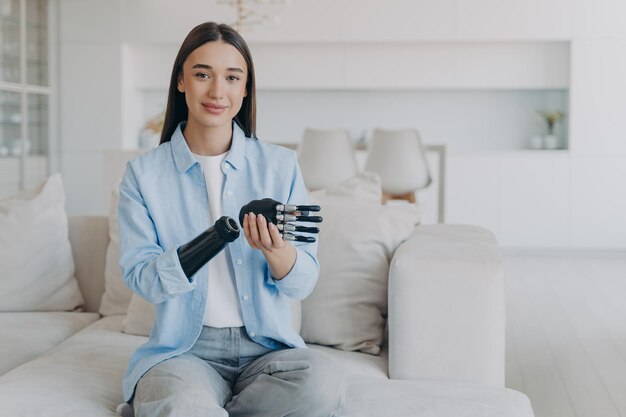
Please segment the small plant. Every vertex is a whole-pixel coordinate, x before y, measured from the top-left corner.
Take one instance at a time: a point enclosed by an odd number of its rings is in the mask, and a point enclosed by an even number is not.
[[[145,123],[139,132],[138,143],[139,147],[143,149],[151,149],[157,147],[159,144],[161,133],[163,129],[164,122],[165,116],[165,112],[163,111],[149,119]]]
[[[547,124],[548,132],[549,136],[554,134],[554,128],[556,124],[561,121],[565,118],[565,113],[559,110],[542,110],[538,112],[545,120]]]

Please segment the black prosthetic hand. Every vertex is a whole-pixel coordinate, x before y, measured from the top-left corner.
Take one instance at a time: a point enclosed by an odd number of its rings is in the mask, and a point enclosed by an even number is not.
[[[259,200],[254,200],[242,207],[239,216],[240,224],[243,225],[243,218],[246,213],[262,214],[266,218],[267,222],[272,222],[275,224],[282,235],[284,240],[306,242],[315,242],[316,238],[305,236],[297,235],[290,232],[319,233],[319,228],[315,227],[307,227],[294,224],[295,221],[299,221],[320,223],[324,220],[319,216],[310,216],[309,212],[320,212],[320,207],[316,205],[285,205],[279,202],[269,198]]]
[[[240,233],[240,229],[235,220],[227,216],[223,216],[215,222],[215,224],[189,242],[179,247],[177,251],[181,266],[187,278],[191,278],[201,267],[225,248],[227,244],[237,239]]]

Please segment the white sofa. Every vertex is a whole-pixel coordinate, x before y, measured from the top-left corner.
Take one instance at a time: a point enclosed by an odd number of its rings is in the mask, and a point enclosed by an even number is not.
[[[497,245],[490,232],[471,226],[424,225],[417,227],[411,237],[397,248],[391,263],[388,288],[388,339],[380,355],[342,351],[329,347],[310,345],[315,349],[321,349],[336,357],[348,372],[347,402],[343,413],[345,417],[472,416],[533,417],[532,408],[525,394],[504,388],[505,310],[502,265]],[[102,317],[97,313],[104,287],[104,264],[109,237],[107,218],[97,216],[75,217],[69,218],[69,230],[77,277],[85,302],[85,312],[46,312],[0,313],[0,416],[92,416],[115,416],[116,407],[122,400],[122,377],[132,351],[145,341],[145,337],[126,334],[121,331],[124,315]]]

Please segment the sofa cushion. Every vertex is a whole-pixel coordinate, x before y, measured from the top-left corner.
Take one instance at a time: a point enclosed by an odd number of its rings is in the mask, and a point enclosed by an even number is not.
[[[119,239],[118,209],[119,201],[119,180],[114,186],[111,192],[111,196],[108,219],[109,223],[109,244],[107,248],[105,268],[105,290],[102,296],[99,311],[104,316],[126,314],[132,296],[132,292],[124,283],[121,269],[119,265],[120,248]]]
[[[153,305],[136,294],[133,294],[125,317],[122,323],[122,331],[129,334],[144,336],[148,336],[150,332],[155,319],[155,309]]]
[[[145,341],[144,337],[127,335],[119,332],[122,318],[118,316],[110,316],[97,321],[40,357],[0,377],[0,415],[14,416],[81,417],[85,416],[102,417],[114,417],[117,405],[122,401],[121,387],[123,375],[132,352]],[[469,417],[533,417],[532,410],[526,396],[512,390],[469,384],[428,381],[401,381],[385,379],[374,372],[371,376],[362,374],[379,357],[353,352],[336,352],[343,358],[359,358],[360,364],[347,380],[346,403],[341,417],[383,416],[388,417],[454,416]],[[333,349],[320,347],[328,352]]]
[[[65,210],[65,196],[61,174],[54,174],[36,188],[24,191],[0,201],[0,312],[33,311],[64,311],[73,310],[84,302],[74,274],[74,264],[68,234],[68,222]]]
[[[140,345],[145,342],[146,338],[128,335],[119,332],[121,316],[111,316],[98,321],[79,332],[45,354],[15,369],[0,377],[0,415],[15,416],[81,417],[86,416],[96,417],[115,416],[115,409],[122,400],[122,379],[132,352]]]
[[[0,375],[1,375],[18,366],[31,360],[54,347],[78,331],[100,318],[98,314],[94,313],[68,312],[19,312],[13,313],[5,312],[0,315]]]
[[[338,184],[314,191],[308,194],[313,197],[332,196],[350,198],[374,204],[379,204],[382,199],[382,192],[381,179],[377,174],[370,172],[362,172]]]
[[[378,354],[382,343],[387,311],[387,283],[390,259],[398,245],[410,236],[419,220],[419,211],[417,205],[409,204],[388,206],[380,204],[381,191],[380,180],[374,176],[366,174],[350,180],[341,186],[310,194],[310,201],[321,206],[324,223],[320,226],[318,257],[321,269],[319,279],[314,291],[302,304],[302,336],[306,342],[330,346],[343,350]]]
[[[347,384],[346,401],[341,417],[408,417],[430,416],[445,417],[534,417],[528,396],[513,390],[477,384],[431,381],[382,380],[377,378],[363,377],[350,377]]]

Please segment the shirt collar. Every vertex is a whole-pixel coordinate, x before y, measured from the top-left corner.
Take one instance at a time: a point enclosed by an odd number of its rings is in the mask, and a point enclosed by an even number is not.
[[[243,131],[237,123],[233,120],[233,136],[230,150],[226,156],[225,161],[232,165],[234,169],[238,169],[238,167],[242,166],[244,161],[245,151],[246,142],[248,139]]]
[[[187,145],[182,132],[186,122],[181,122],[177,127],[171,138],[172,152],[176,167],[179,172],[185,172],[191,168],[197,161]],[[244,159],[246,136],[242,129],[233,120],[233,136],[230,150],[224,160],[236,169],[242,165]]]

